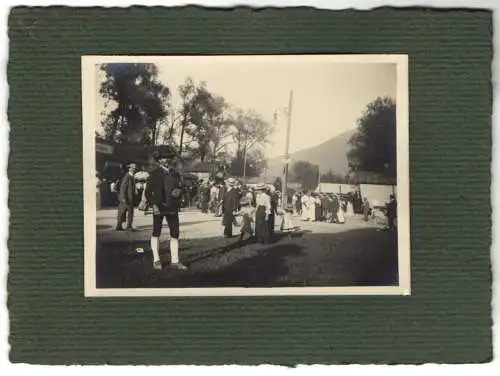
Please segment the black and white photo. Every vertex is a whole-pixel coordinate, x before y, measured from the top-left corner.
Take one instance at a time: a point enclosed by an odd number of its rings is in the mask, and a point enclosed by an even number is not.
[[[115,56],[82,56],[82,87],[85,232],[85,296],[346,295],[352,294],[409,295],[411,290],[408,128],[408,64],[406,55],[364,55]]]

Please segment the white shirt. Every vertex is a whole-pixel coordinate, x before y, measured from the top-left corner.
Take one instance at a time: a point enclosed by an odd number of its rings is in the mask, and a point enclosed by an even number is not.
[[[264,206],[266,210],[266,215],[269,215],[271,212],[271,201],[270,196],[265,193],[261,192],[262,193],[257,193],[256,198],[256,205],[257,207],[262,206]]]

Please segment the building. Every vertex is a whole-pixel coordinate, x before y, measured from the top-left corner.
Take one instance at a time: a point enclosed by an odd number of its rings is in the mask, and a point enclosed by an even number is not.
[[[122,143],[116,143],[96,136],[95,142],[96,158],[96,170],[103,179],[113,179],[122,177],[126,170],[127,163],[136,163],[140,169],[148,170],[152,168],[152,163],[151,156],[155,149],[151,146],[146,146],[142,144]],[[170,146],[157,146],[158,150],[166,149],[171,150]]]
[[[184,169],[184,171],[191,174],[196,176],[198,179],[206,181],[209,180],[210,177],[213,171],[213,164],[206,162],[202,162],[192,161],[185,164],[187,165]]]

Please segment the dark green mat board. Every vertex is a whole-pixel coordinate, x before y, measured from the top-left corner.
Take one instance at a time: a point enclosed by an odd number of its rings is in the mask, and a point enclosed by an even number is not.
[[[379,9],[372,11],[326,11],[309,8],[209,10],[197,7],[171,8],[18,8],[12,10],[9,20],[10,55],[8,64],[10,141],[11,149],[9,168],[11,219],[9,249],[8,306],[10,313],[10,360],[16,362],[47,364],[260,364],[365,363],[486,362],[492,359],[490,243],[490,201],[492,12],[479,10]],[[410,159],[411,181],[412,296],[253,297],[237,298],[83,298],[83,215],[81,86],[80,57],[87,54],[198,54],[367,53],[409,54],[410,98]]]

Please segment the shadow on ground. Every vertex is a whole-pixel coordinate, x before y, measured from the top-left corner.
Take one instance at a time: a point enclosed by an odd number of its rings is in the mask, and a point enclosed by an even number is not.
[[[397,285],[398,279],[397,237],[396,233],[369,228],[352,230],[333,234],[322,234],[303,232],[293,236],[277,233],[272,244],[262,245],[247,241],[240,243],[237,238],[215,238],[182,240],[180,251],[180,259],[190,268],[184,272],[177,271],[169,267],[170,259],[168,241],[161,244],[161,258],[165,266],[163,271],[152,270],[152,254],[147,240],[120,241],[97,244],[96,265],[97,288],[194,287],[270,287],[303,286],[382,286]],[[143,248],[145,253],[137,253],[135,248]]]

